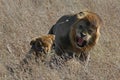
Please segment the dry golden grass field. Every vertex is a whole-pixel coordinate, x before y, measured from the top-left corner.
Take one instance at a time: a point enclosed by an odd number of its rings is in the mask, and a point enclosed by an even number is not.
[[[120,0],[0,0],[0,80],[120,80]],[[101,35],[97,45],[92,49],[90,53],[91,57],[90,56],[90,61],[86,67],[81,63],[74,59],[72,59],[68,61],[63,65],[58,65],[52,68],[49,67],[49,59],[45,62],[41,62],[41,60],[33,55],[27,55],[30,49],[30,45],[29,44],[32,38],[45,34],[47,34],[49,30],[62,15],[68,14],[77,13],[84,10],[90,10],[99,14],[103,21],[103,24],[101,28]]]

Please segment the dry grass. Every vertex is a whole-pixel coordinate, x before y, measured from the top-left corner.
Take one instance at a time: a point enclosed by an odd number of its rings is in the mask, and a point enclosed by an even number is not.
[[[0,0],[0,79],[3,80],[119,80],[120,78],[120,39],[120,20],[119,16],[120,10],[120,4],[119,0]],[[25,56],[28,54],[30,47],[29,43],[33,37],[36,37],[43,34],[47,34],[47,33],[50,28],[62,15],[70,13],[75,13],[87,9],[95,12],[99,14],[102,19],[104,24],[103,25],[101,29],[101,36],[99,41],[95,48],[90,52],[91,54],[91,58],[89,63],[87,67],[85,69],[85,66],[77,61],[73,59],[68,61],[63,65],[59,68],[54,67],[52,70],[48,65],[49,59],[45,62],[46,63],[42,62],[33,55],[30,55],[31,58]],[[23,59],[26,59],[27,61],[23,61]]]

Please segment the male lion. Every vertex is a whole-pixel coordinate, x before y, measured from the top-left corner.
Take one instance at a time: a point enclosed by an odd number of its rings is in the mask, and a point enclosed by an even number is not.
[[[47,34],[49,35],[46,35],[39,37],[33,39],[30,43],[30,45],[31,45],[33,50],[38,54],[41,52],[44,52],[45,54],[51,51],[54,41],[55,37],[54,35]]]
[[[49,34],[54,34],[55,36],[55,50],[58,55],[60,55],[68,53],[70,55],[74,53],[76,55],[74,56],[80,57],[78,58],[82,61],[86,61],[88,58],[89,53],[88,53],[93,47],[96,43],[99,37],[99,32],[102,20],[101,22],[101,20],[99,16],[95,13],[87,11],[84,11],[79,13],[71,15],[66,15],[60,18],[52,28],[50,29]]]

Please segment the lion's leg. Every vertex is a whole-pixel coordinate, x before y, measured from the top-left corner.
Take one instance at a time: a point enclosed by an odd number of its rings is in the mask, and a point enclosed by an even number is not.
[[[88,53],[82,52],[80,56],[79,57],[80,60],[84,62],[89,60],[90,54]]]
[[[64,61],[66,61],[72,58],[73,53],[68,52],[70,53],[64,52],[65,51],[61,48],[59,48],[55,46],[55,51],[57,55],[61,57]]]
[[[90,60],[90,53],[88,53],[87,58],[85,64],[85,69],[87,67]]]
[[[62,49],[55,46],[55,51],[57,55],[62,56],[64,52],[63,51]]]

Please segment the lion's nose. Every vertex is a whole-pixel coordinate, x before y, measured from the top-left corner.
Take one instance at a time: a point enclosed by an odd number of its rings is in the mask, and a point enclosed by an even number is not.
[[[84,33],[80,33],[81,35],[81,37],[85,37],[87,35]]]

